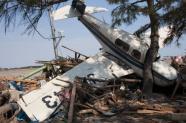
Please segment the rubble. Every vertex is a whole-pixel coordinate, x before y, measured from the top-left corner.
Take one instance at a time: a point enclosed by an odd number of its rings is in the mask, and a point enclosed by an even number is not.
[[[87,123],[87,122],[96,123],[100,122],[107,123],[115,122],[120,123],[126,122],[127,123],[141,123],[148,122],[158,123],[165,122],[165,123],[186,121],[185,117],[186,115],[186,105],[185,90],[184,86],[186,82],[184,78],[186,69],[184,64],[179,64],[180,80],[174,87],[176,87],[171,91],[172,95],[168,96],[161,94],[153,94],[149,99],[144,98],[141,89],[143,82],[141,78],[135,74],[131,69],[115,59],[114,57],[107,54],[98,54],[95,56],[89,58],[86,56],[83,62],[74,50],[72,51],[76,53],[75,58],[50,61],[38,61],[38,63],[45,65],[23,76],[19,77],[1,76],[0,79],[1,83],[0,88],[1,88],[0,101],[0,119],[4,122],[38,122],[40,121],[48,123],[50,122]],[[178,90],[181,86],[183,90],[182,93]],[[115,62],[111,61],[110,59],[114,60]]]
[[[120,123],[126,122],[127,123],[141,123],[148,122],[158,123],[165,122],[165,123],[186,121],[186,99],[184,95],[181,96],[176,94],[175,91],[173,98],[160,94],[154,94],[150,99],[144,99],[141,91],[142,79],[133,73],[132,75],[126,75],[122,77],[106,79],[98,77],[94,76],[77,76],[73,79],[67,80],[69,79],[63,80],[63,77],[54,78],[58,81],[68,83],[69,86],[63,87],[54,82],[57,85],[51,85],[52,87],[57,86],[53,90],[55,90],[56,99],[60,99],[58,101],[56,100],[59,104],[49,116],[48,114],[43,122],[50,122],[87,123],[87,122],[96,123],[100,122],[107,123],[115,122]],[[27,113],[25,113],[25,110],[22,106],[21,108],[19,100],[26,101],[27,99],[24,95],[29,92],[32,92],[36,93],[39,88],[43,88],[51,82],[43,81],[48,78],[45,78],[41,73],[41,76],[35,77],[35,80],[23,79],[7,77],[0,77],[2,89],[0,97],[0,117],[1,121],[6,122],[28,122],[32,121]],[[41,95],[45,97],[41,99],[48,103],[48,107],[56,105],[55,103],[49,102],[51,96],[47,96]],[[44,108],[42,111],[38,112],[38,114],[46,112]],[[28,99],[38,98],[37,96],[32,98],[31,94]],[[46,88],[48,95],[51,90]],[[35,87],[33,92],[30,87]],[[184,79],[181,83],[185,83]],[[66,74],[71,72],[69,70]],[[103,86],[96,86],[98,85],[105,85]],[[22,86],[19,84],[22,83]],[[23,87],[23,89],[19,88]]]

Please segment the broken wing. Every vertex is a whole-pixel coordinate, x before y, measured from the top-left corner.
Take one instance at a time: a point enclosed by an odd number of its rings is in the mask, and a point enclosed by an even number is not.
[[[93,77],[93,78],[109,80],[109,79],[118,78],[123,76],[128,75],[133,73],[133,70],[131,69],[119,66],[116,62],[108,58],[102,53],[98,53],[98,54],[92,57],[91,57],[82,63],[76,66],[62,75],[57,77],[50,81],[39,89],[33,91],[23,96],[18,102],[18,103],[32,121],[39,121],[39,122],[43,121],[51,116],[54,111],[59,107],[61,103],[59,98],[55,95],[55,93],[59,93],[63,87],[69,87],[69,83],[65,82],[66,81],[70,82],[74,82],[76,76],[83,77]],[[94,86],[103,86],[108,83],[91,83],[91,82],[88,84],[94,84]]]

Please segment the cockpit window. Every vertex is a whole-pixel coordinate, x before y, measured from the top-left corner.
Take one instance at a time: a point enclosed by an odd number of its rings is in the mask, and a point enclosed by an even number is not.
[[[137,50],[133,50],[131,54],[133,57],[139,60],[140,60],[141,56],[141,53]]]
[[[130,47],[128,44],[119,39],[116,39],[115,44],[123,49],[124,51],[128,51]]]
[[[122,41],[120,39],[116,39],[115,44],[119,46],[123,45],[122,44]]]

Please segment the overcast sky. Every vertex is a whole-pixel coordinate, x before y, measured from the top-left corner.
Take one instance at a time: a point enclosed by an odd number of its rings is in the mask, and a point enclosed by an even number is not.
[[[23,34],[26,27],[23,25],[18,25],[13,28],[8,29],[7,33],[5,35],[3,27],[3,23],[1,23],[0,34],[0,67],[9,68],[13,67],[17,67],[33,65],[38,65],[34,63],[37,60],[52,60],[54,57],[52,42],[51,40],[47,40],[42,38],[36,33],[32,35]],[[74,18],[68,20],[55,22],[55,26],[58,31],[64,31],[65,38],[63,40],[63,45],[64,45],[80,52],[86,55],[92,55],[96,54],[99,50],[100,46],[99,44],[89,31],[76,19],[78,18]],[[111,25],[111,10],[115,7],[110,5],[104,0],[86,0],[87,5],[94,6],[100,6],[109,9],[109,11],[104,13],[97,14],[93,15],[99,18],[99,19],[104,20]],[[160,49],[161,56],[174,55],[183,55],[186,48],[186,42],[184,41],[186,37],[184,37],[180,41],[181,43],[181,47],[177,48],[174,43],[166,47],[167,48]],[[40,21],[38,28],[39,32],[46,37],[48,37],[51,35],[50,32],[49,20],[47,16],[48,15],[44,15]],[[124,25],[120,27],[126,31],[132,33],[141,26],[146,23],[149,22],[148,18],[140,17],[137,21],[131,25]],[[64,56],[70,55],[66,50],[61,48],[60,51]]]

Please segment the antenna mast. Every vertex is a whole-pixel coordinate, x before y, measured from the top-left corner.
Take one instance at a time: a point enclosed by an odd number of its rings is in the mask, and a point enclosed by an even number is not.
[[[55,59],[58,59],[58,55],[57,46],[56,35],[55,37],[56,31],[54,25],[54,20],[52,14],[51,6],[49,6],[48,11],[50,21],[51,31],[52,36],[53,44],[54,51]]]

